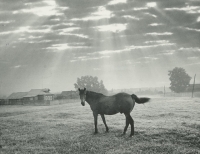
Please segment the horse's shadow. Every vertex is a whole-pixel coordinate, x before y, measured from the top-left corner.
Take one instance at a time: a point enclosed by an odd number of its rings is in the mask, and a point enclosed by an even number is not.
[[[145,134],[145,131],[135,131],[134,136],[131,137],[127,134],[129,133],[123,134],[123,133],[121,129],[117,129],[114,127],[109,127],[110,131],[109,129],[109,132],[107,132],[103,129],[100,129],[98,133],[91,132],[87,134],[88,136],[93,137],[106,137],[104,136],[112,137],[123,138],[132,139],[132,138],[140,136],[140,137],[143,136],[147,136],[147,134]]]

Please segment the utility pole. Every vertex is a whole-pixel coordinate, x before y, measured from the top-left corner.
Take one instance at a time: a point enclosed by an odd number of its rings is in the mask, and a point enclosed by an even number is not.
[[[193,93],[194,93],[195,81],[196,75],[195,73],[194,80],[192,92],[192,99],[193,97]]]
[[[164,98],[165,96],[165,85],[164,87]]]

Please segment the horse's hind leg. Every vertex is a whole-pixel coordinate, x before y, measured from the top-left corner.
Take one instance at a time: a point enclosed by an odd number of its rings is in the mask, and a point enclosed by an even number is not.
[[[106,123],[105,117],[104,114],[101,114],[102,119],[104,124],[106,128],[106,132],[109,132],[109,129]]]
[[[126,119],[126,126],[125,124],[123,135],[125,135],[128,127],[129,125],[129,119],[127,115],[125,113]]]
[[[130,136],[131,138],[134,134],[134,121],[131,116],[132,115],[128,114],[129,121],[131,126],[131,132]]]

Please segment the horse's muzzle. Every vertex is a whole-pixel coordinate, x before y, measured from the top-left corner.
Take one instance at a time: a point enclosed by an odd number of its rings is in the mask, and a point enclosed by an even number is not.
[[[81,102],[82,106],[85,106],[85,102]]]

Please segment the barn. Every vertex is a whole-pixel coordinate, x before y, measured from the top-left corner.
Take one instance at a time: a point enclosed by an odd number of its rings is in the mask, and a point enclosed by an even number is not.
[[[63,99],[74,99],[78,98],[78,94],[77,91],[62,91],[60,95],[62,98]]]
[[[194,92],[200,92],[200,84],[195,84],[194,87]],[[193,84],[190,84],[186,90],[188,92],[192,92],[193,88]]]
[[[23,97],[23,100],[24,104],[49,104],[51,103],[49,102],[54,100],[54,94],[51,94],[49,89],[31,89],[26,96]]]
[[[13,105],[19,104],[23,104],[23,97],[27,95],[29,93],[27,92],[16,92],[14,93],[13,93],[9,96],[7,97],[8,103],[8,104]]]

